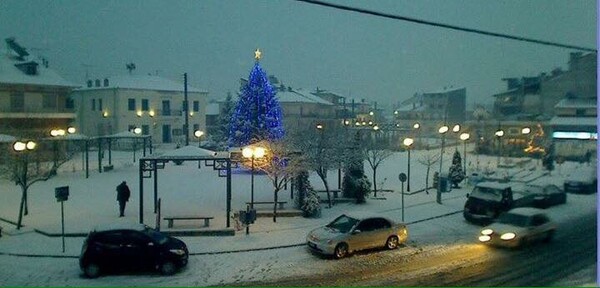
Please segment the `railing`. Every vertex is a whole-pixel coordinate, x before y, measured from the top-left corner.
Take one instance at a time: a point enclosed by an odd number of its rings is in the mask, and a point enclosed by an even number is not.
[[[4,107],[0,106],[0,113],[75,113],[75,109],[71,108],[25,108],[17,109],[9,107]]]

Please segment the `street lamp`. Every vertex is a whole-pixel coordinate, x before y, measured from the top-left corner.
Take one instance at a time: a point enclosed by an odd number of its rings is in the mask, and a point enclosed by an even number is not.
[[[497,161],[497,166],[499,166],[500,162],[500,158],[502,154],[502,144],[501,137],[505,136],[504,135],[504,131],[502,129],[498,129],[495,133],[496,138],[497,136],[498,144],[498,149],[499,147]]]
[[[201,138],[204,134],[204,132],[200,130],[196,130],[194,133],[194,135],[198,140],[198,147],[202,146],[201,145],[201,141],[200,140]]]
[[[414,140],[411,138],[406,138],[403,140],[403,144],[407,147],[408,152],[408,156],[407,173],[408,175],[407,180],[407,192],[410,192],[410,161],[411,145],[413,144]]]
[[[250,208],[253,208],[254,198],[254,162],[256,158],[260,158],[264,157],[265,153],[265,148],[261,147],[255,147],[250,146],[243,148],[242,153],[243,157],[249,159],[251,159],[251,197]]]
[[[521,133],[524,135],[528,135],[531,131],[532,130],[528,127],[524,127],[523,129],[522,127]]]
[[[441,185],[442,167],[444,150],[445,140],[445,133],[448,132],[449,128],[448,126],[444,125],[438,129],[438,133],[441,135],[442,139],[441,146],[440,159],[440,163],[438,175],[440,178],[438,182],[437,193],[436,198],[437,196],[437,202],[441,204],[441,193],[440,189]]]
[[[470,138],[470,134],[468,133],[461,133],[459,137],[463,142],[463,156],[464,166],[463,170],[466,176],[466,165],[467,161],[466,150],[466,141]]]
[[[67,133],[72,134],[76,133],[76,128],[72,126],[71,126],[67,128]]]
[[[13,150],[16,152],[21,152],[27,150],[29,150],[30,151],[35,149],[37,145],[37,143],[33,141],[21,142],[23,141],[16,141],[13,145]]]

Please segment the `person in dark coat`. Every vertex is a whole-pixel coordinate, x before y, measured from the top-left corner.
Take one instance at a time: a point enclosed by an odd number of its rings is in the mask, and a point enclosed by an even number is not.
[[[120,214],[119,217],[124,217],[124,212],[126,205],[126,203],[129,199],[130,195],[130,191],[124,180],[122,183],[118,185],[116,189],[117,191],[117,200],[119,203],[119,210]]]

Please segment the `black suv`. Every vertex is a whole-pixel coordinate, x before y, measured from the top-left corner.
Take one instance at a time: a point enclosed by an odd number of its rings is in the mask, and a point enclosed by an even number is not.
[[[158,270],[165,275],[171,275],[188,263],[188,251],[184,241],[168,236],[142,224],[126,224],[124,225],[115,225],[101,229],[97,228],[91,231],[84,242],[79,260],[80,267],[86,276],[92,278],[98,277],[102,273],[119,271]]]

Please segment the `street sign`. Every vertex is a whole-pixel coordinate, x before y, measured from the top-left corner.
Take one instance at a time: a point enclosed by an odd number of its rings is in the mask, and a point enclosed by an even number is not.
[[[57,202],[61,202],[66,201],[68,200],[69,192],[69,186],[63,186],[61,187],[56,187],[55,190],[55,196],[57,200]]]
[[[405,173],[400,173],[399,175],[399,179],[401,182],[405,182],[407,179],[407,177]]]

